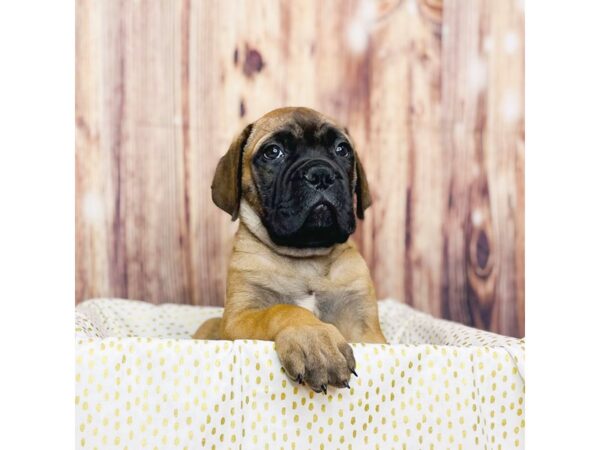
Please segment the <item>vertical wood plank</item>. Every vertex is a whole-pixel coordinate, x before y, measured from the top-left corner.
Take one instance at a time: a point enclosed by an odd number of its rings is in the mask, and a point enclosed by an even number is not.
[[[125,2],[128,33],[121,42],[126,50],[124,120],[127,139],[121,149],[120,161],[123,177],[122,181],[121,200],[124,210],[123,220],[126,239],[128,297],[142,298],[152,302],[169,301],[189,301],[190,268],[188,258],[189,247],[181,235],[185,196],[183,180],[183,152],[177,137],[181,123],[177,117],[173,92],[180,89],[181,79],[176,77],[174,69],[179,64],[180,56],[177,45],[180,31],[178,24],[180,2]]]
[[[489,19],[489,34],[484,39],[484,48],[489,64],[489,79],[487,93],[489,99],[487,113],[490,132],[488,136],[490,150],[487,159],[487,170],[490,175],[490,196],[493,224],[498,240],[498,262],[501,273],[497,290],[497,306],[494,311],[491,329],[511,335],[524,336],[524,314],[524,241],[524,109],[524,35],[523,2],[494,2]]]
[[[103,181],[110,176],[110,167],[102,156],[102,146],[100,130],[101,98],[100,60],[97,56],[101,48],[101,23],[98,19],[98,4],[90,1],[76,2],[76,125],[76,218],[76,272],[75,283],[77,300],[81,299],[93,293],[108,295],[111,290],[109,262],[109,230],[107,225],[110,221],[110,206],[113,200],[107,194],[107,189],[102,189]]]
[[[409,69],[406,89],[408,114],[408,122],[404,139],[408,147],[406,203],[404,216],[405,230],[405,253],[403,262],[405,301],[421,310],[425,310],[437,316],[441,315],[440,295],[442,252],[443,196],[443,148],[439,124],[441,116],[441,27],[441,5],[431,2],[419,2],[415,8],[407,8],[410,24],[410,43],[407,55]]]
[[[522,73],[522,26],[517,4],[513,2],[469,2],[469,8],[460,0],[444,2],[444,26],[442,78],[444,82],[442,99],[443,111],[444,141],[448,147],[446,162],[449,168],[447,217],[444,228],[444,280],[442,300],[446,317],[483,328],[514,335],[523,335],[523,321],[517,318],[522,302],[517,291],[523,287],[522,278],[522,245],[515,242],[523,237],[523,210],[516,212],[517,206],[522,204],[523,191],[516,179],[522,172],[522,153],[519,149],[522,119],[522,78],[511,79],[505,74]]]
[[[122,211],[118,193],[120,182],[118,159],[122,138],[123,70],[125,58],[121,48],[115,45],[124,33],[123,15],[120,4],[115,1],[99,2],[83,1],[77,3],[76,129],[76,249],[77,271],[76,283],[78,299],[94,296],[127,296],[126,270],[124,252],[124,240],[120,217]]]

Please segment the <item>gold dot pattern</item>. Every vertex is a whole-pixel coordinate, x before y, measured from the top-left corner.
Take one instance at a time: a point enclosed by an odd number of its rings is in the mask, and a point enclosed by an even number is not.
[[[112,298],[85,301],[76,308],[76,435],[78,448],[163,449],[175,448],[288,449],[359,449],[363,448],[398,449],[503,449],[524,448],[525,419],[523,363],[524,341],[504,337],[435,319],[391,300],[380,301],[382,328],[391,345],[353,344],[359,378],[352,377],[351,390],[329,387],[327,395],[318,394],[289,380],[281,368],[272,341],[197,341],[188,338],[203,320],[220,315],[222,309],[172,305],[156,305]]]

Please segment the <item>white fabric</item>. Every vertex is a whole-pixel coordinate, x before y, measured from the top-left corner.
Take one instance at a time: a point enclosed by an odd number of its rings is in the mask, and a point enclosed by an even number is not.
[[[271,341],[198,341],[189,338],[202,321],[221,315],[222,309],[166,304],[158,306],[143,302],[117,299],[94,299],[82,303],[76,307],[76,407],[77,445],[81,448],[219,448],[249,449],[308,448],[452,448],[472,449],[524,448],[524,341],[492,334],[434,318],[392,300],[379,301],[382,330],[391,345],[353,344],[359,378],[352,377],[350,390],[330,387],[327,395],[317,394],[290,381],[283,372]]]

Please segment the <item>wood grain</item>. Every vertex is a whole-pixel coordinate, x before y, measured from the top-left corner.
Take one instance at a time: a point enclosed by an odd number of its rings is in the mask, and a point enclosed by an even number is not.
[[[76,85],[76,301],[99,296],[117,296],[151,301],[214,305],[223,303],[225,271],[235,224],[210,201],[210,183],[215,165],[236,132],[246,123],[281,105],[301,105],[315,108],[346,123],[357,143],[375,202],[354,236],[371,268],[379,298],[391,296],[438,316],[514,336],[524,335],[524,232],[523,19],[522,2],[482,0],[389,0],[223,1],[77,0]]]

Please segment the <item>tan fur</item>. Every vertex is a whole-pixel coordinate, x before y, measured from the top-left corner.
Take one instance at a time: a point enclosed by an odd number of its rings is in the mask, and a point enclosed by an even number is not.
[[[213,198],[224,199],[229,213],[235,218],[239,214],[241,224],[236,235],[228,272],[224,315],[222,320],[211,320],[201,326],[193,337],[199,339],[254,339],[275,341],[277,352],[285,369],[293,379],[305,380],[316,391],[326,390],[328,384],[342,386],[346,385],[356,364],[348,342],[385,343],[379,324],[375,291],[365,262],[351,241],[328,248],[314,249],[295,249],[274,245],[260,220],[261,208],[253,181],[250,160],[263,141],[280,126],[293,120],[294,113],[307,114],[334,125],[332,120],[312,110],[304,108],[284,108],[267,114],[245,130],[245,142],[238,137],[230,149],[227,166],[217,170],[230,175],[216,175],[213,187]],[[364,209],[370,204],[367,182],[357,160],[358,206]],[[227,188],[236,169],[229,166],[237,160],[235,151],[241,153],[241,186]],[[315,305],[315,311],[310,311],[302,305]]]
[[[221,323],[222,318],[212,318],[204,322],[196,332],[193,337],[196,339],[221,340],[221,329],[220,331]]]

